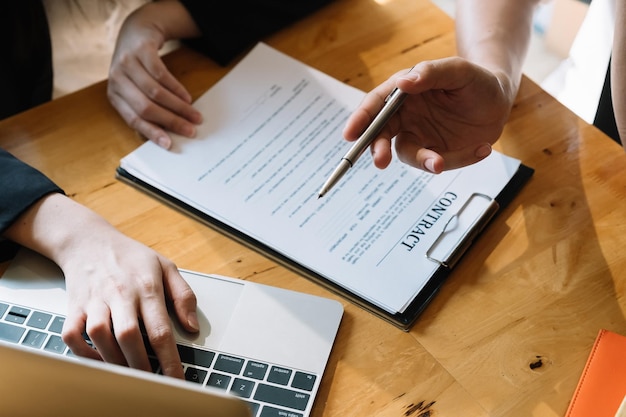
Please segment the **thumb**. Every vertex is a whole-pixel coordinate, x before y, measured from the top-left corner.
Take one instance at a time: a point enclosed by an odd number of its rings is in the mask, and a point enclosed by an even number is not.
[[[418,94],[430,90],[453,90],[461,88],[467,84],[468,80],[468,75],[473,74],[471,64],[462,58],[456,57],[451,57],[442,59],[429,61],[424,61],[417,64],[407,73],[398,77],[397,81],[397,85],[401,90],[410,94]]]
[[[194,332],[198,332],[200,328],[197,313],[197,300],[194,292],[181,275],[175,266],[168,270],[164,270],[164,284],[166,296],[173,305],[176,316],[180,323],[187,331]]]

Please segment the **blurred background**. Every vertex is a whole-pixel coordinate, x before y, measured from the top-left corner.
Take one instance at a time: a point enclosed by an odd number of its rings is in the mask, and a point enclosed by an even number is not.
[[[531,79],[586,121],[592,124],[602,88],[610,55],[614,22],[613,12],[615,0],[543,0],[535,12],[532,39],[523,72]],[[455,0],[430,0],[453,18],[455,13]]]

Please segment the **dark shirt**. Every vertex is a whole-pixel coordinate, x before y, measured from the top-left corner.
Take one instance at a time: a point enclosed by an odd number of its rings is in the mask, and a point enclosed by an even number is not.
[[[40,0],[21,0],[17,1],[0,1],[0,39],[4,40],[0,65],[0,120],[50,100],[52,96],[53,84],[53,77],[51,47],[49,29],[44,7]]]
[[[0,149],[0,263],[9,259],[14,255],[17,246],[11,242],[1,237],[8,227],[12,225],[18,217],[42,197],[51,193],[64,193],[61,189],[39,171],[20,161],[4,150]]]
[[[9,153],[0,148],[0,234],[6,230],[15,220],[21,214],[34,203],[44,196],[53,192],[57,192],[62,193],[63,191],[49,179],[37,170],[17,159]]]
[[[22,0],[18,1],[0,2],[0,38],[6,41],[2,53],[3,58],[0,62],[0,120],[50,100],[52,95],[53,79],[50,35],[44,7],[40,0]],[[0,236],[14,223],[17,218],[42,197],[53,192],[64,193],[61,189],[40,172],[20,161],[4,150],[0,149]],[[8,259],[14,250],[11,243],[0,238],[0,261]]]
[[[621,144],[621,142],[616,122],[614,110],[612,102],[611,81],[611,70],[610,72],[611,64],[609,63],[600,97],[598,106],[593,124],[614,140]]]
[[[221,65],[225,65],[246,49],[264,37],[310,14],[324,6],[332,2],[332,0],[246,0],[213,2],[204,0],[181,0],[202,33],[202,38],[186,40],[185,43],[214,60]]]

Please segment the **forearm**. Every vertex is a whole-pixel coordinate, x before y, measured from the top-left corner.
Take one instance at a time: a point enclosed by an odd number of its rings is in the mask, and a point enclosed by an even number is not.
[[[161,0],[163,1],[150,2],[139,8],[128,17],[127,21],[136,26],[156,29],[164,37],[163,42],[170,40],[187,39],[201,36],[201,33],[194,20],[186,8],[179,1],[173,0]]]
[[[615,117],[621,141],[626,149],[626,5],[624,1],[616,1],[614,41],[613,45],[611,65],[612,65],[611,72],[612,97]]]
[[[521,78],[523,63],[527,52],[531,34],[533,13],[540,0],[459,0],[456,4],[456,26],[458,55],[489,70],[497,75],[502,85],[512,102],[517,92]]]
[[[94,212],[75,202],[63,194],[53,193],[42,198],[25,211],[5,232],[3,236],[19,244],[34,250],[52,259],[60,265],[70,261],[79,248],[84,246],[87,241],[95,241],[104,236],[106,231],[113,229],[111,225]]]

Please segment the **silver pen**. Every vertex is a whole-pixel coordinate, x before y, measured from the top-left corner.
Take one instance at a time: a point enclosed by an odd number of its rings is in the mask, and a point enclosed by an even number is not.
[[[407,95],[396,87],[385,99],[385,102],[383,107],[370,124],[340,161],[338,165],[319,191],[318,198],[323,197],[345,174],[355,164],[357,160],[370,145],[379,134],[383,128],[400,107]]]

